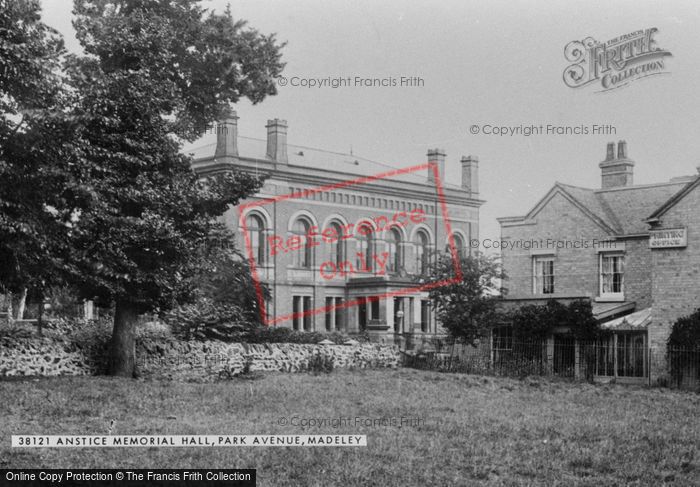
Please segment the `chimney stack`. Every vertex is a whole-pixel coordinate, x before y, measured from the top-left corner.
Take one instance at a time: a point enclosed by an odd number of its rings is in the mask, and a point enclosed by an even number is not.
[[[606,159],[600,163],[601,173],[602,188],[606,189],[633,186],[633,169],[635,164],[633,160],[629,159],[627,153],[627,144],[623,139],[617,143],[617,156],[615,159],[615,143],[610,141],[607,145]]]
[[[273,120],[269,120],[266,126],[267,130],[267,147],[266,156],[267,158],[279,163],[288,163],[287,146],[287,120],[275,119]]]
[[[607,150],[606,157],[605,161],[611,161],[615,159],[615,143],[610,141],[607,145]]]
[[[428,162],[436,164],[440,180],[444,186],[445,179],[444,181],[445,172],[445,160],[446,154],[443,149],[430,149],[427,154]],[[428,169],[428,182],[435,182],[435,175],[433,169]]]
[[[478,197],[479,192],[478,175],[478,169],[479,161],[478,157],[469,155],[461,157],[462,175],[462,187],[466,190],[469,197]]]
[[[618,142],[618,160],[622,160],[627,159],[627,145],[626,141],[622,140]]]
[[[215,153],[215,157],[220,157],[229,156],[238,157],[237,130],[237,120],[239,118],[234,110],[230,110],[223,120],[216,125],[217,143]]]

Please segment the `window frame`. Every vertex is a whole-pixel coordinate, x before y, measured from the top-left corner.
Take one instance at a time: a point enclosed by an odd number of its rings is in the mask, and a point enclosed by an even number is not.
[[[301,246],[298,250],[294,251],[294,258],[293,263],[296,268],[308,270],[312,269],[314,257],[312,248],[307,241],[309,232],[313,224],[306,218],[300,217],[293,222],[291,234],[301,237]],[[296,227],[300,224],[305,227],[303,231]]]
[[[625,268],[625,252],[599,252],[599,259],[598,271],[599,279],[599,291],[598,293],[599,299],[620,300],[624,300]],[[604,290],[606,278],[609,274],[612,286],[614,287],[615,275],[620,276],[619,285],[619,292],[611,291],[605,292]],[[618,264],[618,268],[622,270],[616,272],[612,267],[610,272],[604,272],[604,263],[606,259],[614,259],[616,258],[620,259],[620,264]]]
[[[358,253],[356,263],[356,271],[361,272],[373,272],[373,263],[374,230],[369,223],[364,223],[359,225],[356,237]],[[364,268],[362,265],[362,258],[364,261]],[[364,254],[363,258],[358,254]]]
[[[401,232],[397,228],[393,227],[388,230],[388,237],[387,241],[389,254],[387,269],[388,273],[393,274],[399,274],[403,266],[402,243],[403,241]]]
[[[556,270],[555,261],[556,259],[554,255],[536,255],[532,257],[532,291],[534,295],[551,295],[555,294],[556,286]],[[540,263],[551,262],[551,274],[545,274],[544,267],[541,276],[539,273]],[[545,283],[546,279],[551,280],[550,285],[545,288]],[[547,289],[551,289],[548,292]]]
[[[429,268],[430,250],[430,237],[428,233],[422,229],[420,229],[415,234],[416,262],[417,270],[419,274],[426,274]]]
[[[265,233],[266,229],[265,220],[262,216],[257,213],[252,212],[245,216],[248,236],[252,252],[251,252],[256,260],[257,265],[262,266],[266,264]],[[254,243],[255,237],[257,237],[258,242],[256,247]],[[255,221],[255,226],[252,225]]]

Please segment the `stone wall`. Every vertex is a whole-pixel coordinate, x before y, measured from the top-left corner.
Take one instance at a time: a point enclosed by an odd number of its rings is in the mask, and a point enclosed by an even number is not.
[[[236,376],[246,371],[264,371],[301,372],[309,370],[309,362],[315,354],[330,357],[335,368],[362,368],[395,367],[401,364],[401,355],[396,347],[376,344],[336,345],[292,344],[284,343],[262,344],[228,343],[210,341],[206,342],[183,342],[171,339],[156,339],[146,338],[139,341],[136,352],[138,375],[145,377],[190,380],[211,380]],[[49,338],[0,336],[0,376],[33,376],[92,375],[104,373],[108,358],[105,347],[98,345],[84,346],[71,342]]]

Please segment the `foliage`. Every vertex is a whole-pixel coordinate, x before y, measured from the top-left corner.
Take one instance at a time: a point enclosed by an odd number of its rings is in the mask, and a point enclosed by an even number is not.
[[[682,317],[676,320],[673,325],[667,342],[668,348],[688,347],[700,349],[700,307],[694,312],[687,316]]]
[[[193,172],[190,157],[180,153],[180,140],[195,141],[211,124],[227,115],[230,105],[247,96],[254,104],[275,93],[274,79],[281,71],[280,48],[273,36],[265,36],[232,18],[230,9],[221,14],[206,11],[195,0],[144,0],[90,1],[76,0],[74,7],[76,33],[85,54],[68,56],[65,69],[74,95],[71,101],[71,113],[80,123],[81,152],[71,171],[82,181],[80,216],[71,233],[72,259],[67,269],[71,280],[85,296],[116,302],[113,347],[115,373],[128,376],[133,370],[133,327],[137,313],[167,309],[192,298],[209,236],[223,227],[216,217],[261,187],[262,180],[240,171],[225,171],[202,178]],[[204,308],[200,317],[222,322]]]
[[[28,288],[32,299],[45,284],[59,280],[55,271],[67,254],[67,237],[72,211],[69,201],[72,181],[60,168],[68,160],[71,146],[65,142],[72,129],[57,114],[65,105],[65,87],[59,69],[64,47],[62,38],[56,31],[40,21],[40,4],[38,0],[0,0],[0,170],[0,290],[19,293]]]
[[[438,319],[451,336],[460,341],[470,343],[483,336],[500,319],[497,307],[498,299],[496,295],[500,288],[500,283],[505,277],[502,268],[495,258],[478,253],[473,256],[465,256],[460,259],[460,272],[456,269],[451,254],[438,254],[434,262],[429,268],[426,276],[418,277],[421,281],[427,278],[427,284],[445,281],[453,281],[449,284],[438,285],[430,290],[429,294]],[[455,283],[455,277],[462,277]]]
[[[254,325],[247,321],[243,311],[238,305],[216,303],[208,299],[202,299],[195,303],[180,306],[170,311],[164,315],[164,319],[171,328],[174,335],[186,340],[206,340],[239,341]]]
[[[0,27],[2,34],[0,65],[0,285],[9,292],[29,288],[42,300],[45,286],[64,281],[78,289],[81,298],[95,299],[102,304],[116,302],[112,354],[117,374],[128,375],[133,371],[133,337],[138,313],[168,308],[191,297],[208,235],[221,226],[216,220],[227,208],[258,189],[262,180],[239,172],[224,171],[201,179],[191,170],[191,157],[180,154],[181,142],[196,140],[214,121],[222,119],[236,102],[245,97],[256,103],[276,93],[274,80],[282,71],[281,48],[274,36],[264,35],[232,18],[230,9],[219,15],[202,8],[196,0],[75,0],[73,25],[83,53],[65,56],[61,36],[40,21],[38,0],[0,1]]]
[[[237,306],[242,312],[241,319],[253,325],[263,326],[261,310],[257,292],[258,286],[263,299],[267,301],[270,297],[268,286],[263,283],[255,283],[247,260],[232,246],[233,237],[229,232],[225,231],[220,234],[212,237],[201,264],[200,271],[194,280],[197,292],[196,299],[207,299],[216,304]]]
[[[513,341],[518,342],[540,341],[552,333],[554,327],[568,327],[572,335],[579,340],[589,340],[594,339],[602,333],[593,315],[590,301],[577,300],[565,305],[553,299],[542,305],[528,305],[522,306],[509,313],[508,319],[512,323],[513,333]]]
[[[316,375],[323,373],[327,374],[331,373],[334,369],[335,363],[333,357],[319,351],[313,354],[309,359],[307,365],[307,370],[313,374]]]
[[[667,342],[666,357],[669,368],[670,377],[676,385],[682,385],[685,377],[689,375],[697,378],[700,370],[700,308],[691,314],[680,318],[675,321],[672,327],[670,335]]]

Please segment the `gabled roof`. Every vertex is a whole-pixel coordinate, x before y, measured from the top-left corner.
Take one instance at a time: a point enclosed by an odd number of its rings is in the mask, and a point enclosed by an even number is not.
[[[596,198],[593,190],[566,185],[557,182],[550,190],[525,216],[519,217],[511,217],[499,218],[498,221],[502,223],[508,223],[533,220],[536,216],[549,202],[556,195],[561,195],[590,219],[608,233],[613,234],[617,234],[617,227],[616,223],[610,214],[605,210],[600,201]]]
[[[659,219],[663,215],[680,201],[688,194],[700,185],[700,176],[697,176],[694,180],[687,184],[679,191],[672,196],[655,210],[651,215],[646,218],[647,222]]]
[[[689,183],[687,178],[681,178],[670,182],[647,185],[632,186],[603,189],[592,189],[578,187],[557,182],[551,190],[533,208],[526,216],[519,218],[505,218],[499,219],[502,223],[529,220],[534,218],[555,194],[561,194],[610,235],[633,235],[644,234],[648,232],[648,216],[659,208],[669,207],[694,187],[700,183],[700,176]]]

